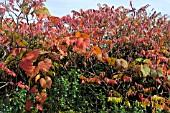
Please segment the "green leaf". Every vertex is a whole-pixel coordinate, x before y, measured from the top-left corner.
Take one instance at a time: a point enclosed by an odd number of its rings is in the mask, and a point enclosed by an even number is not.
[[[159,77],[163,76],[163,69],[159,67],[156,69],[157,74]]]
[[[142,65],[141,66],[141,71],[144,77],[145,77],[150,74],[150,70],[151,71],[148,65],[146,64]]]
[[[170,80],[170,76],[167,76],[168,80],[169,82]]]
[[[136,58],[135,61],[138,62],[142,62],[143,58]]]
[[[157,75],[157,73],[155,69],[151,69],[151,76],[152,76],[156,77]]]
[[[5,61],[5,65],[6,64],[10,63],[8,62],[14,59],[13,55],[11,54],[9,54]]]

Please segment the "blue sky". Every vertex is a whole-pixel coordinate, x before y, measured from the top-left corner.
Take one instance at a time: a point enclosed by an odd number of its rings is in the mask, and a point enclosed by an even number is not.
[[[130,0],[47,0],[45,4],[45,5],[49,10],[51,14],[52,15],[61,17],[68,14],[71,14],[71,11],[74,10],[79,11],[79,9],[84,9],[82,10],[91,9],[98,9],[97,4],[100,3],[101,5],[106,4],[110,6],[116,6],[114,7],[123,6],[127,8],[130,8],[129,4],[130,2]],[[132,0],[133,4],[133,6],[137,9],[138,9],[143,6],[147,4],[149,4],[151,5],[149,10],[150,12],[153,7],[157,12],[161,12],[162,14],[166,14],[170,15],[170,0]]]

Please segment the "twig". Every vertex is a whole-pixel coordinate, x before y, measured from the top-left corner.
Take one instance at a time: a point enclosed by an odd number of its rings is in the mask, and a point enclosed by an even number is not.
[[[7,82],[7,83],[0,87],[0,89],[1,89],[9,84],[9,82]]]

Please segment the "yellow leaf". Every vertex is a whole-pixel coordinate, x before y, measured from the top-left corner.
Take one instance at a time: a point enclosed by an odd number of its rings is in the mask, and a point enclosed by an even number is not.
[[[125,104],[128,108],[131,108],[131,105],[129,101],[126,101]]]
[[[121,77],[117,74],[118,75],[113,75],[113,77],[111,78],[116,79]]]
[[[46,93],[46,88],[44,88],[43,90],[42,88],[42,93]]]
[[[135,61],[131,62],[129,65],[130,67],[134,67],[136,63]]]
[[[35,83],[37,83],[37,82],[40,78],[40,74],[38,74],[35,78]]]
[[[112,102],[116,104],[121,103],[122,103],[122,97],[108,97],[108,101],[107,99],[108,102]]]
[[[27,41],[23,40],[25,39],[18,38],[15,40],[18,45],[23,47],[28,45]]]
[[[116,58],[110,57],[108,57],[108,64],[112,66],[115,64]]]

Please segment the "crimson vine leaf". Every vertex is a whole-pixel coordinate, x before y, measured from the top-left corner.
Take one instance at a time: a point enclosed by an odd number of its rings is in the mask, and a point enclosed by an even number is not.
[[[25,110],[30,111],[31,111],[31,109],[33,106],[33,102],[31,100],[27,100],[25,106]]]

